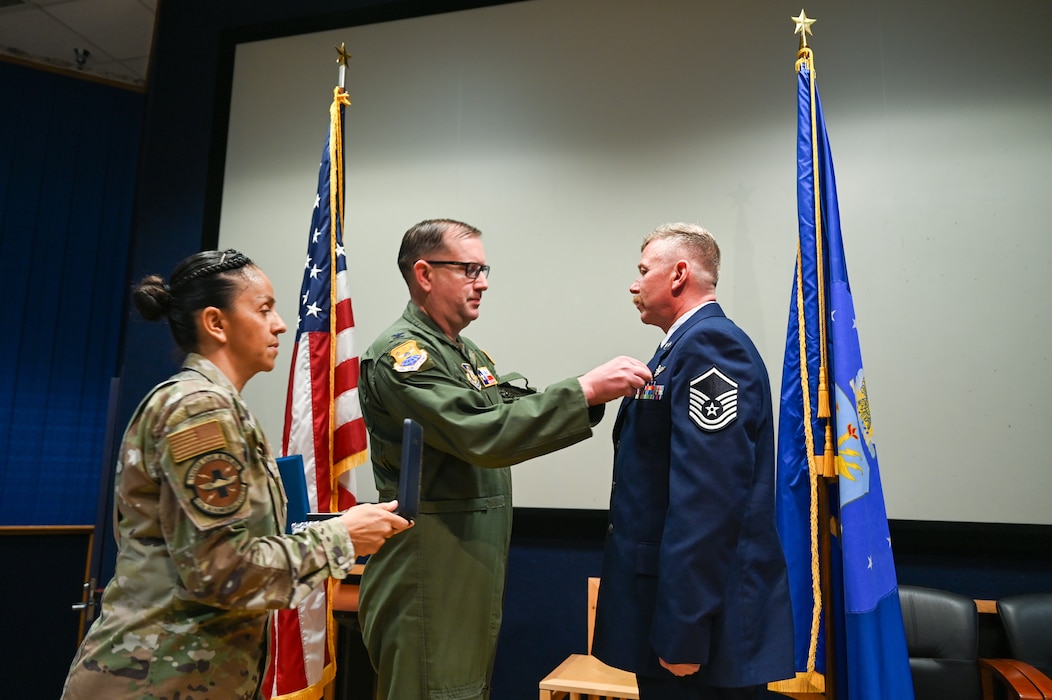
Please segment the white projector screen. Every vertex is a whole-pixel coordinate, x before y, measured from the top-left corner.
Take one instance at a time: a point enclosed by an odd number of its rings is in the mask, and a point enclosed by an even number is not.
[[[300,281],[321,151],[337,69],[333,47],[345,42],[352,56],[346,78],[352,104],[346,111],[346,234],[360,351],[400,313],[408,297],[394,260],[403,231],[424,218],[451,217],[479,226],[494,273],[478,320],[465,331],[495,359],[499,371],[521,371],[535,387],[581,373],[619,353],[648,359],[662,332],[640,323],[629,296],[642,236],[663,221],[697,221],[714,232],[724,252],[719,301],[760,347],[778,394],[797,234],[795,190],[796,92],[794,6],[751,0],[534,0],[507,5],[248,43],[237,48],[219,245],[243,250],[270,275],[289,329],[276,371],[255,377],[244,392],[274,443],[279,442]],[[1052,475],[1042,422],[1052,408],[1052,373],[1049,369],[1052,222],[1052,5],[1046,0],[1016,0],[998,6],[994,19],[965,11],[952,2],[855,4],[825,0],[810,5],[817,72],[836,169],[841,216],[889,516],[900,519],[1052,524]],[[514,468],[517,507],[605,509],[610,484],[612,405],[592,440]],[[368,464],[356,471],[361,499],[376,498]]]

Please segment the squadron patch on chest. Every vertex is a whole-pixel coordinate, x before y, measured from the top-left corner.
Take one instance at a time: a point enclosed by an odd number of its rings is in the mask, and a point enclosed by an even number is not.
[[[422,368],[424,364],[428,359],[428,355],[426,351],[418,346],[415,340],[409,340],[393,348],[389,353],[394,362],[393,369],[398,372],[414,372]]]
[[[690,419],[705,432],[719,431],[731,424],[737,418],[738,384],[714,366],[710,370],[690,381],[689,412]]]
[[[479,377],[470,363],[461,363],[461,366],[468,380],[475,389],[480,389],[482,385]]]
[[[219,420],[211,420],[206,422],[168,434],[167,441],[173,460],[178,463],[207,452],[225,449],[227,445]]]
[[[235,513],[244,503],[248,494],[248,490],[242,479],[243,465],[233,456],[224,452],[213,452],[201,457],[193,463],[188,471],[184,482],[193,492],[192,505],[205,514],[220,517]]]

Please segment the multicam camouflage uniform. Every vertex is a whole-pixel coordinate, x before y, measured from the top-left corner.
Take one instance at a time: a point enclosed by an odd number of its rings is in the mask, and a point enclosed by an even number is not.
[[[63,695],[64,700],[236,700],[257,698],[265,656],[265,636],[269,609],[293,607],[329,576],[344,577],[354,562],[353,545],[339,520],[326,521],[294,535],[285,535],[286,502],[277,467],[263,433],[235,388],[216,366],[199,355],[190,354],[180,372],[154,389],[139,406],[124,436],[116,477],[115,532],[119,546],[114,577],[103,594],[101,615],[92,626],[72,664]]]
[[[402,420],[409,416],[423,425],[425,442],[420,491],[421,503],[415,526],[392,540],[370,558],[363,575],[359,613],[367,649],[378,672],[378,697],[388,700],[481,700],[488,697],[502,610],[512,519],[512,481],[509,466],[587,439],[603,414],[604,406],[588,407],[577,378],[557,382],[542,392],[523,396],[501,380],[491,359],[470,340],[451,341],[417,305],[411,302],[402,316],[362,356],[359,394],[370,437],[374,475],[381,498],[394,498],[399,478]]]

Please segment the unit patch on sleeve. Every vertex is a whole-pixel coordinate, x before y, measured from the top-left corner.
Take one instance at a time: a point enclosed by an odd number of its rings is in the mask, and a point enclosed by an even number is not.
[[[398,372],[414,372],[422,368],[424,364],[428,359],[427,351],[418,346],[415,340],[409,340],[394,348],[389,353],[394,361],[393,369]]]
[[[689,417],[703,430],[709,432],[719,431],[733,422],[737,418],[738,384],[714,367],[692,380],[690,384]]]
[[[244,503],[248,494],[248,490],[242,479],[243,466],[236,458],[226,452],[214,452],[201,457],[193,463],[188,471],[184,482],[194,493],[191,503],[199,510],[208,515],[219,517],[229,515],[237,511]]]

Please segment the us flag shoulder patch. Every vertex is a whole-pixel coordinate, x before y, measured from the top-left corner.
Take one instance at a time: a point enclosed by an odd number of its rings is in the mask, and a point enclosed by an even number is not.
[[[689,414],[692,421],[701,429],[708,432],[718,431],[730,425],[737,418],[738,384],[723,373],[714,365],[710,370],[690,381]]]
[[[167,438],[173,461],[182,462],[206,452],[226,449],[227,445],[226,439],[218,420],[213,419],[206,422],[171,433]]]

